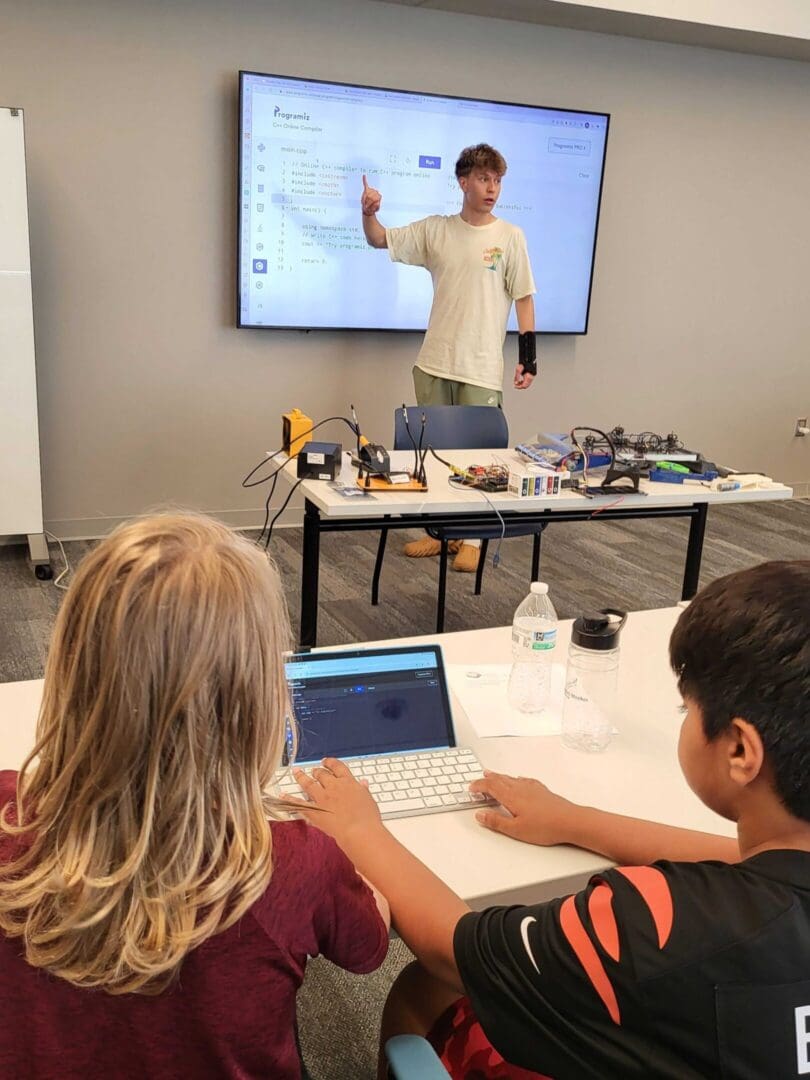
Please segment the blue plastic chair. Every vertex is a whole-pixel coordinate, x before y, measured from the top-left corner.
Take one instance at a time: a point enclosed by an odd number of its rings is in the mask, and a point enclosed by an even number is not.
[[[395,1080],[447,1080],[449,1075],[431,1045],[423,1038],[413,1035],[399,1035],[388,1040],[385,1047],[385,1052],[389,1068],[389,1075]]]
[[[503,449],[509,446],[509,431],[505,414],[501,408],[490,406],[471,405],[463,406],[408,406],[408,419],[413,437],[418,442],[421,430],[421,415],[425,414],[426,422],[422,448],[430,445],[437,449]],[[399,408],[394,410],[394,448],[400,450],[412,449],[413,445],[405,423],[405,409]]]
[[[406,428],[403,408],[395,409],[394,450],[412,450],[411,434],[418,443],[421,430],[421,415],[425,414],[426,422],[422,447],[431,446],[437,450],[450,449],[505,449],[509,444],[508,424],[504,412],[496,406],[411,406],[407,409],[411,436]],[[427,534],[441,542],[436,631],[442,634],[444,627],[448,550],[450,540],[481,539],[481,547],[473,594],[480,596],[489,540],[501,538],[502,530],[499,522],[492,526],[466,526],[439,528],[426,527]],[[505,537],[534,535],[531,581],[538,579],[542,531],[546,525],[526,525],[517,521],[506,523]],[[379,582],[389,529],[382,527],[372,582],[371,603],[376,606],[379,601]],[[487,507],[481,495],[482,509]]]

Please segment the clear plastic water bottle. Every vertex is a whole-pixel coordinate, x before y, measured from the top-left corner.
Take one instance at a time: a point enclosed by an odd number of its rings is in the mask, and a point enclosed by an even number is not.
[[[627,613],[609,609],[580,616],[573,624],[567,664],[562,721],[562,737],[564,744],[572,748],[588,752],[597,752],[605,750],[613,736],[617,719],[617,700],[620,632],[627,618]]]
[[[557,615],[548,595],[548,584],[541,582],[533,582],[529,594],[518,607],[514,615],[512,631],[512,647],[513,663],[508,682],[508,700],[512,707],[525,713],[538,713],[546,706],[549,696],[551,673],[557,637]]]

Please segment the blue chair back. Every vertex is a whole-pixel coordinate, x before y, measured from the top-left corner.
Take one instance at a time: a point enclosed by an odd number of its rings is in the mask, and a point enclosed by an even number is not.
[[[423,440],[423,447],[431,446],[437,449],[503,449],[509,445],[508,424],[503,410],[494,406],[462,405],[416,406],[407,406],[408,425],[414,440],[418,443],[422,427],[421,416],[425,414],[426,422]],[[394,450],[412,449],[413,444],[406,428],[403,408],[397,408],[395,414]]]

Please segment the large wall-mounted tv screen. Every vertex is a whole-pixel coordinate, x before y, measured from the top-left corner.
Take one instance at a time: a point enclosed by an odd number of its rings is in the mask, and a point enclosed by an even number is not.
[[[504,154],[508,168],[495,214],[524,229],[537,288],[535,300],[538,332],[580,334],[587,329],[609,116],[605,114],[487,101],[240,72],[238,326],[247,327],[312,329],[329,328],[417,331],[426,329],[433,287],[427,270],[391,263],[387,252],[366,246],[359,209],[363,175],[383,194],[379,219],[384,226],[400,226],[430,215],[459,213],[462,196],[453,170],[460,150],[485,141]],[[509,328],[517,329],[513,310]]]

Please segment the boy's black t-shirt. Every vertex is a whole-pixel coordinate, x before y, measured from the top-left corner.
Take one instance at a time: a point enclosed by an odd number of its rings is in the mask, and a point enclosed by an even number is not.
[[[757,1080],[810,1075],[810,853],[782,850],[762,853],[738,864],[661,862],[651,866],[617,868],[598,875],[581,894],[535,906],[496,908],[464,916],[456,927],[454,949],[463,983],[487,1037],[508,1062],[564,1080],[648,1077],[688,1080],[694,1077]]]

